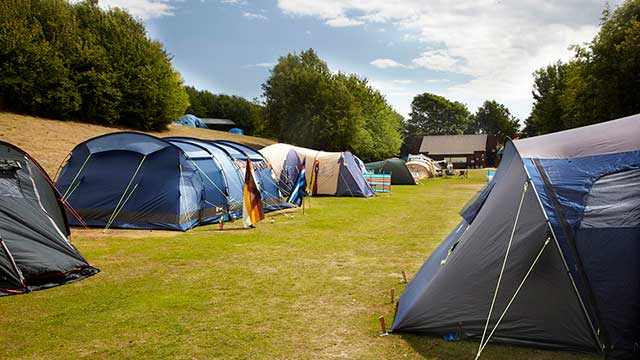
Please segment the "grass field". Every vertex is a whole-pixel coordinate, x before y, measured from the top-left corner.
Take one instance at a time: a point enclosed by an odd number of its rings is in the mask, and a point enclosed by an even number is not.
[[[97,231],[74,231],[73,241],[87,259],[103,272],[84,281],[26,295],[0,298],[0,358],[48,359],[113,358],[326,359],[473,359],[478,343],[466,342],[447,342],[436,338],[401,335],[379,337],[378,315],[385,315],[388,324],[392,321],[394,308],[389,299],[389,289],[402,292],[401,270],[413,275],[434,248],[459,220],[457,212],[482,185],[484,173],[475,171],[469,179],[452,178],[428,180],[419,186],[395,186],[392,193],[371,199],[313,198],[304,215],[299,211],[270,216],[253,230],[234,229],[235,224],[222,231],[211,225],[185,233],[113,231],[106,236]],[[587,359],[579,355],[491,345],[483,353],[483,359]]]

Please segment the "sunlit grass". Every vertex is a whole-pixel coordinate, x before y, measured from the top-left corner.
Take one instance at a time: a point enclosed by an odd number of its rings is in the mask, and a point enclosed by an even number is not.
[[[65,359],[88,358],[209,358],[232,359],[273,358],[292,359],[343,358],[368,359],[472,359],[478,343],[466,342],[447,342],[436,338],[399,335],[379,337],[378,315],[384,315],[390,325],[395,305],[390,304],[389,292],[392,287],[400,294],[404,286],[400,282],[403,269],[411,277],[441,240],[460,221],[457,212],[482,185],[485,173],[477,171],[468,179],[451,178],[426,180],[419,186],[394,186],[391,192],[372,199],[312,198],[303,216],[301,211],[271,216],[251,230],[234,230],[239,224],[228,226],[221,232],[214,226],[198,228],[188,233],[167,233],[148,232],[148,236],[121,237],[128,232],[114,231],[110,237],[92,236],[90,232],[76,232],[74,242],[89,261],[102,270],[100,274],[84,281],[27,295],[0,298],[0,358],[44,358]],[[579,359],[583,356],[493,345],[486,348],[484,359]]]

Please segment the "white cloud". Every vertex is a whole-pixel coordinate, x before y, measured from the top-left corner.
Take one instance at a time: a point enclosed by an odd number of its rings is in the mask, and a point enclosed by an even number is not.
[[[408,58],[404,63],[390,59],[376,59],[369,64],[382,68],[419,68],[466,75],[467,82],[452,86],[445,95],[474,107],[479,105],[484,99],[495,99],[511,107],[518,116],[524,117],[529,113],[531,102],[532,71],[560,59],[568,59],[572,53],[567,50],[568,45],[590,41],[597,32],[600,13],[605,3],[601,0],[566,0],[562,1],[518,0],[460,0],[453,2],[449,0],[366,0],[278,0],[278,6],[286,14],[294,16],[313,16],[326,22],[331,19],[346,18],[363,24],[378,24],[385,28],[392,26],[400,33],[399,40],[419,42],[417,52],[410,64]]]
[[[391,80],[392,83],[399,84],[412,84],[416,82],[414,80],[404,79],[399,79],[397,80]]]
[[[238,5],[243,6],[248,4],[246,0],[221,0],[220,2],[223,4],[227,4]]]
[[[250,12],[243,12],[242,14],[245,18],[259,20],[268,20],[268,17],[264,15],[256,13]]]
[[[166,16],[173,16],[175,8],[173,5],[171,0],[100,0],[99,4],[102,9],[119,8],[126,10],[135,17],[145,20]],[[80,0],[74,0],[71,2],[75,3],[80,2]]]
[[[360,20],[355,19],[346,17],[339,17],[335,18],[329,19],[326,22],[327,25],[334,27],[343,27],[356,26],[364,24],[364,22]]]
[[[274,64],[276,63],[268,62],[259,62],[261,63],[250,64],[245,66],[245,67],[250,68],[270,68],[276,65]]]
[[[374,66],[382,69],[393,68],[407,68],[407,66],[396,61],[392,59],[386,58],[379,58],[370,62],[370,64]]]
[[[445,71],[457,73],[464,73],[468,72],[462,64],[463,58],[451,56],[446,49],[437,49],[435,50],[428,50],[424,52],[418,57],[412,60],[412,61],[416,66],[438,71]]]
[[[443,78],[441,79],[427,79],[423,81],[426,83],[447,83],[451,81],[450,79]]]

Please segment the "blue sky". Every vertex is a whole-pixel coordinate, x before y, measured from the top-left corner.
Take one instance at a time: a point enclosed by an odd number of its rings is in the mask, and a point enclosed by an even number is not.
[[[550,2],[527,0],[515,1],[451,0],[261,0],[100,0],[103,7],[119,6],[125,8],[144,21],[151,37],[161,41],[172,56],[175,67],[182,73],[186,84],[218,93],[237,94],[250,99],[261,96],[261,85],[280,56],[312,48],[327,62],[332,70],[358,74],[369,79],[373,87],[385,95],[393,107],[404,116],[408,116],[413,95],[424,92],[431,92],[465,103],[473,111],[486,99],[494,99],[507,105],[515,116],[523,120],[528,116],[531,106],[532,71],[540,67],[570,56],[568,45],[590,41],[597,31],[599,19],[604,2],[593,0],[569,0]]]

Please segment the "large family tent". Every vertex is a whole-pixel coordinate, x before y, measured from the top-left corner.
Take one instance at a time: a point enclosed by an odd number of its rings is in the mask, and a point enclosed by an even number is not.
[[[391,174],[391,185],[415,185],[417,184],[411,172],[403,160],[396,158],[392,158],[382,161],[368,163],[365,165],[368,170],[378,174]]]
[[[25,293],[73,282],[98,273],[98,269],[91,267],[67,238],[70,233],[61,199],[48,176],[36,161],[23,151],[8,143],[0,142],[0,296]]]
[[[199,128],[208,129],[208,128],[206,124],[203,120],[199,118],[194,115],[188,114],[182,116],[179,120],[175,121],[175,124],[192,127],[197,128]]]
[[[304,162],[306,167],[305,172],[308,184],[311,184],[312,178],[315,178],[315,184],[312,189],[313,195],[368,197],[375,196],[375,194],[364,178],[363,174],[363,170],[358,162],[356,157],[347,151],[343,152],[327,152],[292,146],[295,150],[300,160]],[[266,147],[260,150],[267,154],[271,153],[271,148],[279,145],[275,144]],[[320,164],[316,175],[314,169],[316,161]]]
[[[244,145],[235,142],[220,140],[210,142],[224,149],[234,161],[240,171],[243,181],[247,162],[247,158],[251,160],[255,174],[255,178],[260,192],[265,211],[273,211],[293,207],[282,194],[278,186],[276,178],[267,160],[256,150]]]
[[[640,114],[608,122],[507,143],[493,181],[461,211],[462,221],[432,254],[405,290],[399,302],[392,331],[455,336],[481,341],[480,350],[490,340],[517,345],[595,353],[610,359],[639,359],[640,350]]]
[[[278,143],[261,149],[260,152],[269,162],[272,168],[274,175],[278,182],[278,186],[283,194],[288,197],[296,184],[297,179],[300,172],[301,161],[294,147],[288,144]]]

